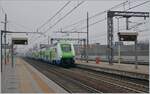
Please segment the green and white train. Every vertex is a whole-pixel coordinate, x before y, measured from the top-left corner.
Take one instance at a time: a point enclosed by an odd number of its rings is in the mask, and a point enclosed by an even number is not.
[[[57,42],[56,44],[49,46],[51,47],[41,49],[40,51],[32,52],[30,56],[31,58],[44,61],[52,64],[63,65],[67,66],[70,65],[74,65],[75,61],[74,56],[75,58],[75,52],[73,44],[68,42]]]

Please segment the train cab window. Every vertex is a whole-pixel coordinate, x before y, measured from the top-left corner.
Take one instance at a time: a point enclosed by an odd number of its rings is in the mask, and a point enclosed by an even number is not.
[[[71,45],[69,44],[61,44],[61,47],[62,51],[66,52],[70,52],[71,50]]]

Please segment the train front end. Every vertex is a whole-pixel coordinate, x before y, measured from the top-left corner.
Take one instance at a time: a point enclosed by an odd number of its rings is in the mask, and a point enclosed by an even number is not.
[[[61,65],[70,66],[74,66],[75,65],[74,62],[75,64],[74,56],[75,58],[75,53],[73,44],[71,43],[60,43],[60,49],[61,53],[60,51],[61,55],[60,54],[61,58]]]

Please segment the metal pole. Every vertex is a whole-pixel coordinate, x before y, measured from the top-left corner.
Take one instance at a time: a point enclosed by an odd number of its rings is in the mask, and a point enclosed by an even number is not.
[[[53,39],[51,39],[51,44],[53,44]]]
[[[137,38],[135,41],[135,69],[138,69],[138,65],[137,58]]]
[[[110,11],[109,13],[108,11],[107,16],[107,44],[108,50],[107,48],[108,56],[108,60],[109,64],[111,64],[112,66],[113,62],[113,56],[114,58],[113,49],[114,51],[113,46],[113,39],[114,41],[113,34],[113,17]]]
[[[86,38],[84,41],[84,50],[85,48],[84,53],[84,60],[86,57]]]
[[[120,58],[121,60],[120,49],[120,45],[121,47],[120,42],[119,40],[118,49],[118,62],[120,65],[120,60],[121,62]]]
[[[13,56],[13,40],[12,43],[12,53],[11,51],[12,54],[11,56],[12,60],[12,67],[14,67],[14,63]]]
[[[78,35],[77,40],[77,47],[76,45],[77,49],[77,55],[79,55],[79,33],[76,34],[78,34],[77,37]]]
[[[88,53],[89,41],[89,16],[87,11],[87,41],[86,54],[87,58],[86,59],[88,64]]]
[[[129,30],[129,18],[127,16],[126,21],[126,30]]]
[[[119,39],[118,50],[118,63],[120,64],[121,59],[120,61],[121,58],[120,49],[121,43],[120,45],[120,41]],[[118,33],[119,31],[119,18],[117,18],[118,24]]]
[[[129,30],[129,20],[128,22],[129,18],[127,16],[126,21],[126,30]],[[120,61],[120,58],[119,59]]]
[[[3,55],[2,52],[3,54],[2,47],[2,43],[3,45],[2,41],[2,37],[3,33],[1,30],[1,73],[3,69]]]
[[[50,43],[50,36],[48,36],[48,46]]]
[[[7,25],[7,14],[5,14],[5,18],[4,27],[5,34],[4,35],[4,45],[5,51],[4,49],[5,57],[5,65],[6,63],[6,37]]]

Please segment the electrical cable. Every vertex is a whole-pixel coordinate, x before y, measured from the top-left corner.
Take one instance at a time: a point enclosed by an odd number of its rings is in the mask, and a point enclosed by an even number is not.
[[[134,6],[130,8],[129,8],[125,11],[130,10],[137,7],[147,3],[150,2],[150,1],[146,1],[142,3]],[[91,24],[89,24],[89,26],[90,28],[90,25],[94,25],[100,22],[107,20],[107,18],[104,18],[104,19],[97,21]],[[81,28],[81,30],[86,28],[86,26],[79,28],[79,31]],[[115,8],[114,6],[113,8]],[[71,28],[71,30],[72,30],[72,29]]]
[[[30,28],[28,28],[25,26],[20,24],[13,21],[8,21],[16,25],[17,26],[18,26],[30,31],[34,31]]]
[[[107,13],[108,10],[111,10],[116,8],[122,5],[127,3],[129,1],[126,1],[120,4],[116,5],[113,7],[109,9],[96,14],[88,18],[91,19],[97,16],[102,15],[102,14]],[[150,2],[149,0],[144,2],[140,4],[139,4],[127,9],[127,10],[125,11],[130,10],[137,7],[145,4],[149,2]],[[62,29],[64,29],[72,26],[81,22],[86,21],[86,19],[82,19],[84,20],[81,20],[77,22],[67,26]],[[130,3],[131,5],[131,2]],[[133,2],[132,1],[132,3],[133,3]]]
[[[44,33],[51,29],[52,28],[62,20],[66,17],[71,13],[82,4],[85,2],[83,1],[81,2],[76,6],[72,9],[66,14],[55,23],[45,31],[44,32]]]
[[[147,2],[144,2],[140,4],[139,4],[127,9],[128,10],[130,10],[137,7],[147,3],[150,2],[150,1],[145,1]],[[46,32],[53,27],[64,18],[62,16],[62,18],[58,20],[55,24],[47,29],[44,33]],[[102,21],[97,21],[93,23],[88,26],[93,25],[94,25]],[[78,23],[84,21],[82,20],[79,21],[73,24],[72,24],[68,26],[74,25]],[[104,11],[102,12],[100,12],[99,15],[103,15],[102,14],[107,12]],[[83,27],[79,29],[84,29],[86,27]],[[92,16],[94,17],[95,17],[99,14],[95,15]],[[91,15],[91,18],[89,17],[91,20],[92,17]],[[106,17],[105,20],[107,19]],[[121,4],[123,4],[122,2]],[[118,4],[118,6],[119,6],[119,5]],[[113,6],[113,8],[114,8],[114,7]],[[85,19],[84,18],[84,20],[85,20]],[[65,26],[65,28],[66,28],[66,27]]]
[[[97,13],[92,16],[89,17],[89,20],[93,18],[103,14],[106,13],[107,13],[108,10],[111,10],[116,8],[128,2],[129,1],[124,1],[126,2],[123,2],[114,6],[111,8],[101,12]],[[64,27],[63,29],[67,28],[74,25],[84,21],[86,21],[86,19],[83,19],[70,25]]]
[[[58,15],[66,6],[70,4],[71,1],[69,1],[60,9],[49,19],[37,29],[39,30],[40,29],[49,22],[55,17],[57,16],[55,15]]]
[[[57,21],[56,23],[55,23],[46,30],[42,33],[45,33],[49,31],[47,30],[50,30],[52,28],[62,20],[66,17],[71,13],[82,4],[85,2],[83,1],[82,1],[78,4],[76,4],[78,5],[71,9],[71,10],[58,20]],[[39,36],[38,38],[40,38]]]

